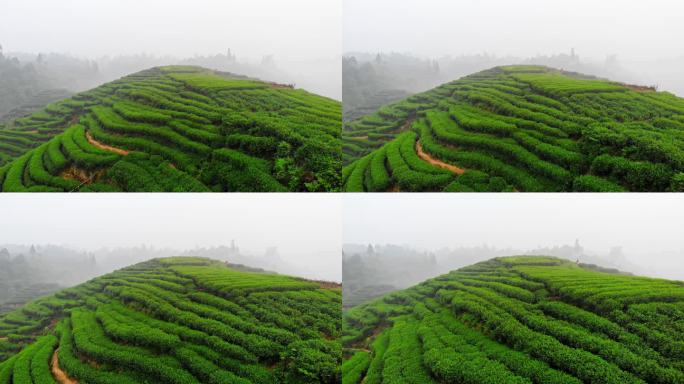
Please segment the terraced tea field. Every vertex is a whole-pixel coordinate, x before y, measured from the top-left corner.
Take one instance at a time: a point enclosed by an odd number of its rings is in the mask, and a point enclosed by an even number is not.
[[[263,82],[195,67],[161,67],[140,72],[50,105],[43,110],[0,126],[0,184],[3,191],[335,191],[340,189],[340,154],[341,106],[339,102],[279,84]]]
[[[340,383],[341,348],[338,341],[341,331],[341,287],[279,275],[245,272],[229,268],[220,262],[202,258],[179,257],[154,260],[129,267],[36,301],[0,317],[0,383],[104,383],[113,384],[136,383],[241,383]]]
[[[343,189],[350,192],[375,191],[684,191],[684,100],[666,92],[657,92],[651,88],[627,85],[537,66],[510,66],[496,68],[471,75],[382,108],[377,112],[346,124],[342,133],[344,167],[342,177]]]
[[[631,383],[684,383],[684,283],[680,282],[601,272],[596,268],[555,258],[523,256],[498,258],[460,269],[347,311],[343,318],[343,341],[345,357],[342,369],[344,384],[411,383],[419,384],[442,383],[557,383],[561,384],[600,383],[620,384]]]

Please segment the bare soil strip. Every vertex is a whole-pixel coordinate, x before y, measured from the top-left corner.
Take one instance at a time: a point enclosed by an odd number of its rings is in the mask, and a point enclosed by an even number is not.
[[[273,88],[290,89],[294,89],[294,85],[290,84],[271,83],[270,82],[270,87]]]
[[[424,152],[421,144],[419,139],[416,143],[416,152],[421,159],[431,164],[440,168],[448,170],[456,174],[460,175],[464,173],[465,169],[456,166],[431,157],[428,153]]]
[[[60,177],[65,179],[78,181],[84,184],[88,184],[93,180],[93,175],[91,175],[86,171],[78,168],[73,165],[61,172]]]
[[[385,133],[392,134],[398,134],[409,130],[415,118],[409,118],[403,125],[396,129],[387,132]]]
[[[56,349],[52,356],[51,363],[51,371],[56,381],[61,384],[79,384],[77,380],[72,379],[63,371],[59,367],[58,357],[58,353],[59,349]]]
[[[622,85],[627,88],[634,91],[639,92],[654,92],[658,90],[653,86],[643,86],[631,84],[627,84],[623,83]]]
[[[313,281],[319,284],[321,288],[326,289],[340,289],[342,288],[342,284],[336,282],[324,281]]]
[[[86,137],[89,143],[101,149],[113,152],[122,155],[128,155],[129,151],[122,149],[103,144],[95,140],[92,136],[89,131],[87,132],[86,133]]]

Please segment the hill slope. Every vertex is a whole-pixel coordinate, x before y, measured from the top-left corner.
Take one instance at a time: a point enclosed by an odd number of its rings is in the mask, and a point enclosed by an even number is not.
[[[377,112],[345,125],[343,133],[343,184],[346,191],[572,191],[684,191],[684,99],[646,87],[631,86],[537,66],[510,66],[496,68],[471,75],[382,108]]]
[[[283,85],[263,82],[195,67],[161,67],[140,72],[50,105],[43,110],[0,127],[0,183],[4,191],[322,191],[339,190],[341,106],[339,102]]]
[[[346,358],[343,367],[344,383],[414,383],[616,383],[684,383],[684,283],[603,272],[556,258],[523,256],[499,258],[460,269],[376,301],[356,307],[345,313],[343,320],[343,340]]]
[[[57,377],[75,379],[82,383],[339,383],[340,346],[337,341],[340,331],[341,293],[339,288],[328,288],[320,283],[278,275],[238,271],[221,263],[201,258],[169,258],[154,260],[126,268],[33,302],[18,310],[0,316],[0,384],[19,383],[54,383]]]

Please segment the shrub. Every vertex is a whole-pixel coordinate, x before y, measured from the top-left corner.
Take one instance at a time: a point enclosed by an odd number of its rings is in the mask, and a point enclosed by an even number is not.
[[[583,175],[577,177],[573,182],[573,191],[580,192],[622,192],[626,190],[619,185],[602,178],[596,176],[590,175]]]
[[[597,175],[607,176],[626,184],[631,190],[640,191],[661,191],[669,187],[673,173],[671,168],[664,164],[657,164],[640,161],[632,161],[624,158],[607,155],[602,155],[595,158],[592,163],[591,171]]]

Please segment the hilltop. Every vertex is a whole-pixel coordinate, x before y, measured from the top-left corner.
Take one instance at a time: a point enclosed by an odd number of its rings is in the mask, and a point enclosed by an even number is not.
[[[377,112],[345,124],[342,135],[344,168],[342,174],[343,189],[348,191],[684,191],[684,100],[666,92],[657,92],[654,88],[617,83],[580,74],[538,66],[504,66],[476,73],[381,108]]]
[[[339,189],[341,109],[339,102],[282,84],[271,83],[197,67],[169,66],[145,70],[52,104],[32,114],[0,126],[0,183],[3,191],[333,191]]]
[[[602,272],[599,266],[577,264],[563,259],[536,256],[499,257],[463,268],[348,310],[343,317],[343,342],[345,358],[342,369],[345,384],[410,383],[475,383],[479,384],[520,383],[684,383],[684,282],[625,275],[616,271]]]
[[[0,383],[100,383],[241,383],[339,383],[340,343],[341,288],[336,285],[280,275],[234,269],[224,263],[205,258],[175,257],[153,260],[128,267],[80,285],[34,301],[17,310],[0,316]]]

